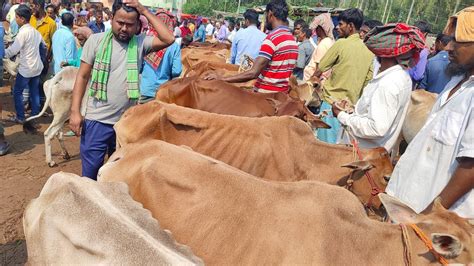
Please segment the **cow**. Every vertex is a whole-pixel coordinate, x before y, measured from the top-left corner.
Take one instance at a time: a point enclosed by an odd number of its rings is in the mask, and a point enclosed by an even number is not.
[[[202,260],[196,257],[189,248],[177,243],[168,231],[162,229],[151,213],[130,197],[127,185],[118,182],[108,183],[98,183],[88,178],[69,173],[60,172],[51,176],[44,186],[38,198],[32,200],[27,207],[23,218],[23,222],[28,254],[28,265],[49,265],[53,264],[62,265],[138,265],[203,265]]]
[[[70,156],[66,149],[64,143],[62,130],[66,121],[69,119],[72,100],[72,92],[78,69],[74,67],[65,67],[52,78],[44,83],[44,87],[46,99],[44,106],[40,113],[38,115],[27,118],[23,126],[24,132],[27,133],[36,133],[35,127],[31,124],[33,120],[42,116],[48,107],[50,107],[53,113],[53,120],[44,133],[45,147],[46,163],[51,167],[58,165],[52,160],[51,149],[51,141],[56,136],[60,144],[62,157],[67,160],[69,160]],[[84,102],[88,95],[84,96],[82,107],[86,106]]]
[[[379,265],[384,264],[403,265],[407,260],[413,265],[426,265],[438,262],[408,224],[414,224],[426,234],[433,244],[434,250],[445,257],[449,263],[472,263],[472,226],[454,213],[446,210],[437,201],[432,214],[418,215],[397,200],[385,194],[379,195],[395,224],[382,223],[369,219],[355,196],[343,188],[318,182],[269,182],[248,174],[223,163],[185,148],[158,141],[151,140],[126,146],[117,151],[99,171],[98,182],[121,181],[127,183],[132,197],[150,211],[164,229],[170,230],[177,241],[190,247],[196,255],[209,265]]]
[[[403,137],[407,143],[410,143],[423,126],[424,125],[433,106],[435,102],[437,97],[437,93],[432,93],[425,90],[420,89],[412,92],[411,97],[406,117],[402,126],[402,133]]]
[[[192,69],[194,66],[203,61],[209,61],[222,63],[226,63],[226,62],[230,56],[230,51],[227,49],[222,49],[216,50],[218,49],[200,48],[186,48],[181,51],[182,64],[183,68],[182,75],[188,71],[186,70]]]
[[[183,77],[193,77],[195,76],[203,78],[210,73],[213,72],[221,76],[230,76],[235,75],[239,73],[239,66],[237,65],[213,61],[202,61],[195,65],[191,68],[187,70]],[[248,89],[253,89],[254,87],[255,80],[251,80],[251,81],[239,83],[234,83],[237,87]]]
[[[314,115],[299,99],[293,99],[283,92],[269,93],[259,93],[243,89],[236,86],[220,80],[204,80],[197,77],[190,77],[169,81],[161,86],[156,95],[156,99],[166,103],[173,103],[182,106],[214,113],[242,116],[251,117],[274,116],[280,116],[285,115],[294,116],[307,122],[314,128],[329,128],[330,126],[323,122],[319,117]]]
[[[374,195],[385,189],[393,168],[388,154],[384,148],[364,149],[360,150],[362,158],[356,159],[353,155],[357,152],[351,147],[343,145],[332,145],[316,140],[310,127],[298,119],[289,116],[253,118],[214,114],[156,101],[142,105],[133,107],[126,111],[118,123],[114,126],[116,133],[118,147],[151,139],[162,140],[177,145],[185,145],[198,152],[221,161],[255,176],[269,180],[284,181],[316,180],[335,185],[346,186],[356,194],[362,202],[372,205],[378,215],[380,203]],[[365,173],[371,176],[366,178]]]

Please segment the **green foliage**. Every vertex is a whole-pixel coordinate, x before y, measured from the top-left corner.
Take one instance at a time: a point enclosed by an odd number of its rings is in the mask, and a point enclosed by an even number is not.
[[[434,33],[441,32],[446,24],[447,18],[454,13],[456,6],[458,11],[474,4],[473,0],[286,0],[291,6],[299,6],[314,7],[320,4],[326,7],[338,7],[343,8],[358,7],[362,7],[366,17],[372,19],[382,20],[385,10],[385,20],[389,22],[406,22],[412,1],[414,1],[413,9],[408,23],[412,24],[418,20],[425,20],[432,24]],[[236,12],[238,4],[238,0],[188,0],[183,9],[184,13],[199,14],[209,16],[214,16],[213,10],[229,12]],[[270,0],[241,0],[241,6],[249,8],[264,5]],[[306,16],[302,19],[310,20]]]

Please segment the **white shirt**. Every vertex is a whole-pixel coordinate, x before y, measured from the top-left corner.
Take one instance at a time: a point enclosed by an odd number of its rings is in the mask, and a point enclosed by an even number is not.
[[[457,76],[452,78],[438,98],[426,123],[410,144],[396,166],[386,190],[388,194],[396,197],[418,212],[423,211],[444,189],[458,165],[456,158],[465,157],[474,158],[474,76],[470,77],[451,98],[447,99],[450,91],[462,80],[463,76]],[[465,218],[474,219],[474,194],[472,189],[456,202],[450,209]]]
[[[214,27],[210,22],[206,27],[206,34],[207,36],[211,36],[213,33]]]
[[[361,97],[355,106],[353,115],[345,112],[340,112],[337,119],[356,137],[361,148],[366,148],[383,147],[390,152],[396,143],[401,131],[403,122],[406,116],[411,93],[412,83],[410,76],[399,64],[391,67],[380,73],[373,79],[368,84],[364,89]],[[347,137],[343,142],[348,142]]]
[[[105,32],[107,32],[110,28],[111,30],[111,20],[107,20],[109,21],[104,21],[103,23],[105,28]]]
[[[233,40],[237,32],[235,29],[234,30],[230,32],[227,36],[227,39],[231,42],[233,42]]]
[[[25,24],[20,28],[18,33],[13,43],[9,48],[5,50],[5,58],[11,58],[19,53],[19,62],[18,72],[24,77],[28,78],[38,76],[41,72],[43,68],[43,64],[41,60],[39,49],[40,44],[43,40],[41,34],[29,24]]]

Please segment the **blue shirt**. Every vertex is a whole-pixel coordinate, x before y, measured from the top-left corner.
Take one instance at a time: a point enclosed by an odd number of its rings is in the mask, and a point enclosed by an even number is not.
[[[5,31],[3,25],[3,23],[0,23],[0,40],[1,40],[3,41],[0,41],[0,59],[4,57],[5,53],[5,48],[4,44],[3,39],[4,39]],[[0,64],[3,64],[3,60],[1,63],[0,61]]]
[[[77,49],[75,39],[73,34],[71,30],[64,26],[60,26],[60,27],[54,34],[52,40],[52,49],[54,64],[54,74],[58,73],[61,69],[60,65],[62,61],[67,61],[76,58],[77,54]]]
[[[89,22],[88,26],[93,32],[94,33],[98,33],[105,32],[105,27],[104,23],[99,24],[99,25],[94,21],[90,22]]]
[[[180,76],[182,70],[181,57],[181,50],[179,45],[175,41],[172,45],[167,48],[165,53],[156,71],[152,66],[145,61],[143,69],[141,82],[140,85],[140,92],[142,96],[155,97],[156,92],[159,88],[159,86],[168,81],[179,76]]]
[[[424,77],[420,84],[420,87],[430,92],[437,93],[439,94],[445,87],[448,82],[452,79],[446,74],[446,69],[449,63],[448,52],[446,51],[441,51],[433,57],[429,59],[426,68],[425,72]]]
[[[239,30],[236,34],[233,40],[231,50],[231,63],[239,65],[245,54],[249,55],[254,60],[259,54],[261,45],[266,37],[266,34],[260,31],[256,26],[252,25],[244,29]]]
[[[200,42],[205,42],[206,38],[206,33],[205,28],[203,24],[202,23],[196,31],[194,35],[194,40]]]

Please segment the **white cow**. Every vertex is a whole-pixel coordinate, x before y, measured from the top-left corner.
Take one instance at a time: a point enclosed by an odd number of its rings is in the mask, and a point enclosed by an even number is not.
[[[425,123],[438,95],[436,93],[432,93],[425,90],[420,89],[412,92],[411,97],[410,103],[408,109],[407,114],[402,127],[402,131],[403,137],[407,143],[410,143],[423,126]]]
[[[70,110],[72,102],[72,92],[75,80],[79,68],[71,67],[65,67],[51,79],[46,81],[44,84],[44,88],[46,99],[43,109],[41,111],[38,115],[27,118],[23,128],[26,133],[35,133],[36,130],[29,121],[31,121],[42,116],[48,107],[49,106],[53,113],[53,120],[51,124],[44,133],[45,146],[46,162],[51,167],[58,165],[52,160],[51,149],[51,141],[54,137],[58,138],[61,148],[61,153],[66,160],[71,159],[64,145],[62,127],[63,129],[65,122],[70,118]]]
[[[199,265],[203,264],[202,260],[195,256],[188,247],[178,244],[169,232],[161,228],[157,220],[152,217],[150,212],[142,207],[140,203],[134,201],[129,194],[127,185],[123,183],[99,183],[87,178],[68,173],[60,172],[49,177],[38,198],[31,201],[27,207],[23,219],[23,224],[28,253],[28,264],[33,265],[146,265]]]

